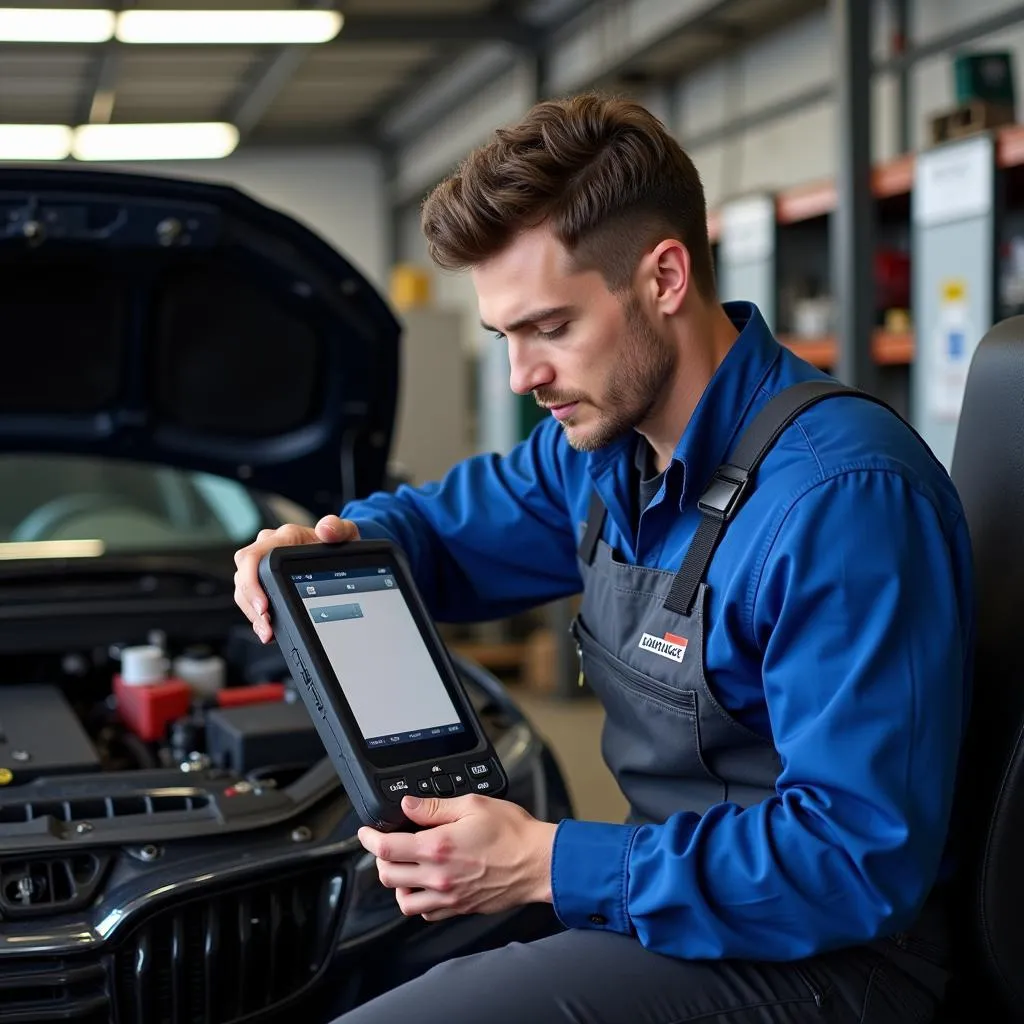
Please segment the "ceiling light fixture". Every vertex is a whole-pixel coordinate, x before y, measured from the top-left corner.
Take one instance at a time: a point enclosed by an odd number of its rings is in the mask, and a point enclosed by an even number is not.
[[[0,161],[53,161],[65,159],[70,153],[73,137],[72,130],[69,126],[40,124],[0,124]]]
[[[96,9],[0,8],[0,42],[78,43],[83,44],[105,42],[112,38],[115,28],[115,15],[113,11]]]
[[[177,10],[131,9],[117,15],[116,36],[122,43],[139,44],[251,44],[316,44],[328,42],[338,35],[343,25],[343,17],[339,12],[326,10]]]
[[[77,160],[95,162],[219,159],[228,156],[238,146],[239,132],[234,125],[218,122],[201,123],[107,124],[94,124],[79,126],[74,133],[72,154]]]

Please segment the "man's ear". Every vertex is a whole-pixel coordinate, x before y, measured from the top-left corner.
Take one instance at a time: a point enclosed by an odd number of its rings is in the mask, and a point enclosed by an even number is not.
[[[680,240],[668,238],[662,241],[647,255],[653,287],[653,298],[657,312],[663,315],[675,315],[682,307],[691,283],[691,266],[689,250]]]

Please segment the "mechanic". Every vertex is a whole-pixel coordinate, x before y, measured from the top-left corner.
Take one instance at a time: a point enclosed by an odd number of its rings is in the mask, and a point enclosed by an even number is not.
[[[585,677],[607,710],[603,753],[631,807],[626,823],[537,821],[513,803],[473,795],[444,800],[405,798],[406,814],[426,828],[414,834],[359,833],[404,913],[432,921],[549,900],[565,929],[548,938],[450,961],[343,1016],[347,1024],[558,1022],[920,1022],[932,1019],[947,980],[948,941],[942,901],[958,755],[966,716],[974,628],[971,561],[965,517],[950,479],[907,425],[886,407],[858,395],[833,396],[799,412],[764,458],[749,496],[708,553],[698,500],[762,408],[792,384],[826,377],[777,342],[755,306],[717,299],[702,183],[690,159],[654,117],[633,102],[591,94],[540,104],[473,154],[426,199],[421,219],[433,259],[443,268],[469,269],[484,324],[508,345],[512,390],[532,397],[552,414],[509,454],[472,456],[434,483],[370,496],[309,528],[292,525],[264,533],[237,554],[236,599],[264,642],[272,635],[255,567],[273,545],[386,537],[403,547],[435,618],[450,621],[502,617],[583,590],[575,626]]]

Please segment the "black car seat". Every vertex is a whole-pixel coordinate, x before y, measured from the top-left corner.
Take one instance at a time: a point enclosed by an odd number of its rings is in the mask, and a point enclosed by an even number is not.
[[[980,343],[971,363],[950,473],[963,500],[974,551],[977,604],[977,637],[972,712],[959,791],[954,835],[961,850],[954,906],[959,943],[950,1007],[942,1018],[943,1024],[1017,1024],[1024,1021],[1024,316],[1016,316],[994,326]]]

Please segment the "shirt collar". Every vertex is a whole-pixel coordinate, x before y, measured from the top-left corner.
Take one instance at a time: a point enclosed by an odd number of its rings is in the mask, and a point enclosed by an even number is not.
[[[780,348],[757,306],[750,302],[725,302],[722,307],[740,333],[705,389],[673,454],[673,464],[668,468],[671,477],[674,464],[680,467],[682,478],[679,501],[680,509],[705,487],[715,469],[724,461],[750,416],[753,401],[779,355]],[[635,436],[632,432],[590,455],[590,469],[595,479],[604,476],[624,455],[627,459],[635,457]]]
[[[643,435],[635,434],[634,441],[635,445],[633,459],[633,466],[638,473],[641,481],[649,480],[661,475],[656,471],[653,451]]]
[[[779,356],[780,348],[757,306],[749,302],[725,302],[722,307],[740,333],[704,390],[673,455],[673,462],[681,465],[684,472],[679,502],[681,508],[704,489],[716,468],[725,461],[750,417],[754,400]]]

